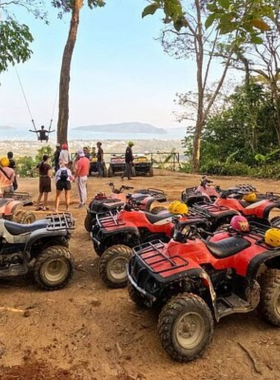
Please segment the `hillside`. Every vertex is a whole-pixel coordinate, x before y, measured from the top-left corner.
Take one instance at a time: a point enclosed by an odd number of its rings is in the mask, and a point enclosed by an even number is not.
[[[96,132],[129,133],[140,133],[163,134],[167,133],[165,129],[161,128],[158,128],[150,124],[143,123],[137,122],[124,122],[126,123],[111,124],[97,125],[81,126],[73,128],[73,130],[80,130]]]

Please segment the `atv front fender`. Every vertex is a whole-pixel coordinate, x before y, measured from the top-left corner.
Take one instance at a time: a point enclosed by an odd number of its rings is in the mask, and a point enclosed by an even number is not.
[[[70,232],[67,230],[62,230],[48,231],[45,229],[40,229],[31,233],[29,240],[26,243],[24,250],[25,252],[29,252],[34,243],[39,242],[39,241],[44,239],[48,239],[52,237],[69,236],[70,236]]]

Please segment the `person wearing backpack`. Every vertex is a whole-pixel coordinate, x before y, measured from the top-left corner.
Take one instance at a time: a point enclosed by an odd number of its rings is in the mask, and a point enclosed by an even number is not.
[[[70,169],[66,167],[66,163],[64,161],[60,161],[60,167],[57,171],[55,175],[56,189],[55,208],[55,212],[58,212],[58,209],[60,201],[60,197],[61,193],[64,189],[65,195],[66,211],[69,211],[70,199],[71,182],[74,178]]]

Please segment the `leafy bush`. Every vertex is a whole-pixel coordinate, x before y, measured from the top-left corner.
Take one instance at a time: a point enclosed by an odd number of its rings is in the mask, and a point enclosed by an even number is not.
[[[19,176],[23,177],[30,176],[31,171],[35,166],[36,164],[34,159],[30,156],[23,156],[25,157],[20,157],[17,159],[16,166],[16,172]]]

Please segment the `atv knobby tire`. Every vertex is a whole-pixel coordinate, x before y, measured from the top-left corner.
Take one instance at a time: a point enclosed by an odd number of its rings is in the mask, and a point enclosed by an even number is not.
[[[270,221],[270,222],[273,228],[274,227],[278,227],[279,229],[280,221],[280,216],[275,216],[277,217],[273,217]]]
[[[261,294],[259,306],[259,310],[263,318],[271,324],[276,326],[280,326],[280,270],[274,269],[267,269],[262,275],[260,281],[261,290]]]
[[[142,307],[146,306],[144,302],[145,301],[144,297],[142,297],[140,292],[136,289],[135,288],[129,281],[128,283],[128,292],[131,299],[138,307]]]
[[[30,224],[34,222],[35,222],[36,218],[35,214],[31,212],[27,212],[21,211],[15,216],[15,222],[22,224]]]
[[[126,266],[133,254],[132,250],[130,247],[123,245],[114,245],[106,250],[102,255],[99,262],[99,273],[102,280],[108,287],[113,288],[122,288],[127,286],[127,282],[128,278],[127,275]]]
[[[34,267],[34,276],[35,280],[39,285],[42,288],[46,290],[54,290],[59,289],[67,285],[71,278],[73,274],[73,260],[70,252],[68,248],[58,245],[54,245],[56,246],[51,246],[43,250],[41,254],[37,258]]]
[[[90,214],[88,213],[85,218],[84,222],[84,226],[87,232],[91,232],[92,230],[92,218]]]
[[[167,211],[167,209],[165,207],[161,206],[155,206],[157,207],[153,207],[150,211],[150,213],[155,214],[155,215],[160,213],[162,211]]]
[[[171,358],[179,362],[187,362],[199,356],[211,341],[213,333],[213,317],[209,308],[203,299],[192,293],[183,293],[174,297],[165,305],[160,314],[158,322],[158,330],[163,348],[169,354]]]

